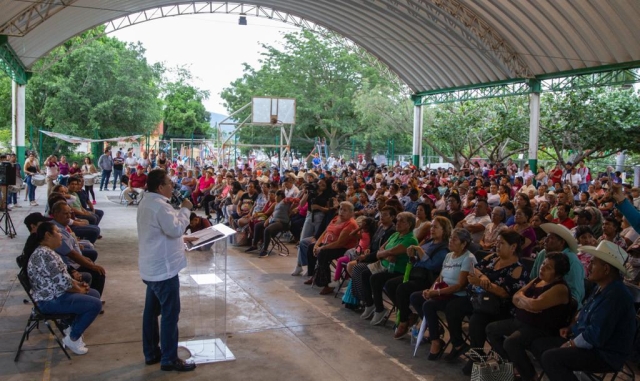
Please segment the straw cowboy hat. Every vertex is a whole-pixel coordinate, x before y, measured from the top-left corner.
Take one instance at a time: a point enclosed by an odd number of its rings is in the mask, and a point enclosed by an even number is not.
[[[263,175],[257,178],[257,180],[261,183],[268,183],[269,181],[269,177],[265,176],[267,175]]]
[[[577,254],[578,244],[576,240],[570,230],[564,226],[559,224],[550,223],[546,223],[539,226],[547,233],[552,233],[557,235],[561,238],[568,244],[571,251]]]
[[[597,247],[589,246],[580,246],[579,250],[589,254],[611,265],[619,270],[623,274],[627,273],[625,266],[625,264],[628,258],[628,253],[619,246],[611,241],[604,240],[599,243]]]

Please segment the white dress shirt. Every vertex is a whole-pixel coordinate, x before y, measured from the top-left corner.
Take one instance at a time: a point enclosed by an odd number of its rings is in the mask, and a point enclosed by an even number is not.
[[[141,278],[146,281],[162,281],[172,278],[187,265],[184,245],[182,237],[189,223],[190,211],[186,208],[176,210],[168,203],[168,199],[157,193],[149,192],[138,205],[137,218],[137,227],[139,244],[139,267]]]

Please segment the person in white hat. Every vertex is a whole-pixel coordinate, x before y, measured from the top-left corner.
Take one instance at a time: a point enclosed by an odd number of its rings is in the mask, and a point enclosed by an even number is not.
[[[636,328],[633,297],[622,280],[628,255],[622,248],[609,241],[602,241],[597,248],[592,246],[580,246],[580,250],[592,255],[589,271],[588,279],[596,284],[597,288],[577,316],[576,322],[570,327],[560,331],[561,337],[555,339],[556,346],[562,344],[559,348],[551,349],[544,352],[541,359],[543,369],[550,381],[559,381],[578,380],[573,372],[578,371],[593,373],[606,373],[618,371],[623,367],[624,363],[632,354]],[[554,340],[548,339],[544,342],[551,344]]]
[[[571,267],[569,273],[564,276],[564,280],[569,286],[573,299],[577,301],[578,307],[581,306],[585,294],[584,283],[585,276],[583,267],[577,256],[578,243],[569,229],[562,225],[549,223],[539,225],[548,235],[545,241],[543,250],[538,253],[530,274],[531,279],[538,277],[540,269],[547,253],[559,251],[564,253],[568,257]]]

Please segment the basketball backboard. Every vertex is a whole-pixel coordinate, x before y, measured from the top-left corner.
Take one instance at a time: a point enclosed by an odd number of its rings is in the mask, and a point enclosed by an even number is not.
[[[295,99],[287,98],[255,97],[252,100],[252,124],[275,124],[279,123],[284,124],[295,124],[295,120],[296,104]]]

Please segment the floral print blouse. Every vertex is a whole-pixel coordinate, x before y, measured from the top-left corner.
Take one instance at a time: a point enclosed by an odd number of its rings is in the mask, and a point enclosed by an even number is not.
[[[28,276],[31,283],[33,299],[37,302],[46,301],[50,301],[62,295],[73,286],[73,281],[67,270],[66,266],[59,255],[47,246],[39,246],[34,252],[30,258],[27,268]]]
[[[499,258],[497,255],[492,255],[485,258],[474,266],[493,283],[501,287],[511,296],[512,296],[529,282],[529,275],[525,269],[519,261],[495,271],[496,264]],[[522,269],[520,277],[516,279],[512,277],[513,271],[519,267],[523,268]]]

